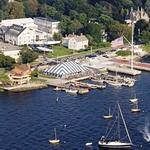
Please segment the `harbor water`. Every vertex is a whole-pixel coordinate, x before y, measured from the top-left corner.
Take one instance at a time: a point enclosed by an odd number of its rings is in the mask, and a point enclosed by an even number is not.
[[[64,92],[59,91],[55,91],[49,87],[49,88],[19,93],[12,93],[10,92],[0,93],[0,150],[90,150],[99,150],[98,146],[98,142],[101,136],[105,134],[106,128],[108,121],[103,119],[103,115],[107,113],[109,107],[113,108],[117,100],[120,103],[124,116],[132,141],[136,146],[132,149],[137,150],[150,150],[150,143],[145,140],[143,134],[147,134],[145,130],[146,125],[150,120],[150,90],[150,74],[144,71],[142,74],[136,77],[137,81],[134,87],[129,88],[125,87],[115,88],[111,86],[107,86],[106,89],[100,90],[96,89],[91,91],[87,94],[83,95],[70,95]],[[142,111],[139,113],[131,114],[131,103],[129,102],[129,98],[133,97],[135,93],[139,100],[139,107]],[[57,130],[57,135],[60,140],[60,144],[54,145],[49,144],[48,139],[54,139],[54,128],[58,129]],[[89,142],[93,143],[91,147],[86,147],[85,144]]]

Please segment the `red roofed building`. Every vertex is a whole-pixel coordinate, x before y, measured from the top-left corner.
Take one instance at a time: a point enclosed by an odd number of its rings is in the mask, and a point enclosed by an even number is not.
[[[16,85],[16,84],[20,85],[28,83],[31,79],[31,69],[29,64],[24,64],[20,65],[15,66],[15,68],[10,71],[8,75],[9,78],[12,83],[12,85]]]

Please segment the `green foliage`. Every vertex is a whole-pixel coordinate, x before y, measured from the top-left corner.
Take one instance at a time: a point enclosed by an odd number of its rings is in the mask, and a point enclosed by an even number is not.
[[[54,33],[53,38],[55,41],[61,41],[62,39],[62,34],[60,33]]]
[[[4,56],[3,54],[0,54],[0,69],[2,67],[7,68],[5,67],[10,68],[15,64],[15,60],[12,58],[8,56]]]
[[[150,15],[150,0],[48,0],[16,0],[12,3],[8,3],[8,0],[0,0],[0,19],[11,18],[33,17],[35,16],[52,17],[53,19],[60,20],[60,24],[59,27],[61,30],[62,35],[73,33],[78,34],[82,33],[88,35],[90,40],[90,44],[96,44],[101,43],[102,35],[102,29],[105,29],[108,34],[108,40],[111,41],[116,38],[123,35],[130,41],[131,39],[131,28],[124,24],[125,17],[129,17],[129,13],[132,6],[136,9],[138,7],[143,7]],[[135,37],[136,41],[139,37],[148,43],[146,36],[147,34],[149,38],[149,30],[146,29],[150,27],[145,27],[145,23],[141,21],[136,24],[135,29]],[[139,34],[139,27],[140,29],[140,37]]]
[[[127,56],[131,55],[131,51],[127,50],[129,51],[125,51],[122,50],[118,51],[115,53],[119,56]]]
[[[37,71],[39,70],[34,70],[33,72],[32,70],[31,77],[38,77],[39,72]]]
[[[143,50],[149,53],[150,53],[150,43],[147,43],[147,44],[143,46]]]
[[[7,14],[8,12],[7,16],[8,15],[7,17],[11,19],[17,18],[21,18],[25,17],[24,8],[24,7],[23,3],[15,1],[13,3],[9,3],[7,9]]]
[[[116,39],[117,37],[124,36],[129,40],[127,41],[131,41],[131,37],[132,31],[131,27],[129,27],[125,24],[121,24],[117,22],[113,24],[110,24],[109,27],[109,32],[108,32],[110,40],[112,39]]]
[[[20,54],[21,56],[22,63],[24,63],[24,64],[33,62],[34,60],[38,58],[38,53],[28,49],[29,48],[24,47],[21,52]]]
[[[104,26],[100,24],[93,23],[89,23],[87,26],[86,33],[90,35],[93,39],[94,41],[98,43],[101,42],[102,38],[102,31],[104,30]]]

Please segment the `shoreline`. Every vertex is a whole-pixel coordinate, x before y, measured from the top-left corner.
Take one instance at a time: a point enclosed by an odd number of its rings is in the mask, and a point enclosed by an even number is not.
[[[19,85],[11,87],[3,87],[3,91],[2,92],[8,91],[15,92],[21,92],[34,90],[39,89],[47,88],[49,86],[45,83],[29,83],[27,84]]]

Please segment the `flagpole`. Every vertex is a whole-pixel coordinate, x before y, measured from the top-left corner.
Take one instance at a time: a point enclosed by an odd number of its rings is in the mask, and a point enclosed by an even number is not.
[[[133,72],[133,60],[134,46],[134,19],[132,22],[132,36],[131,47],[132,45],[131,54],[131,69]]]

